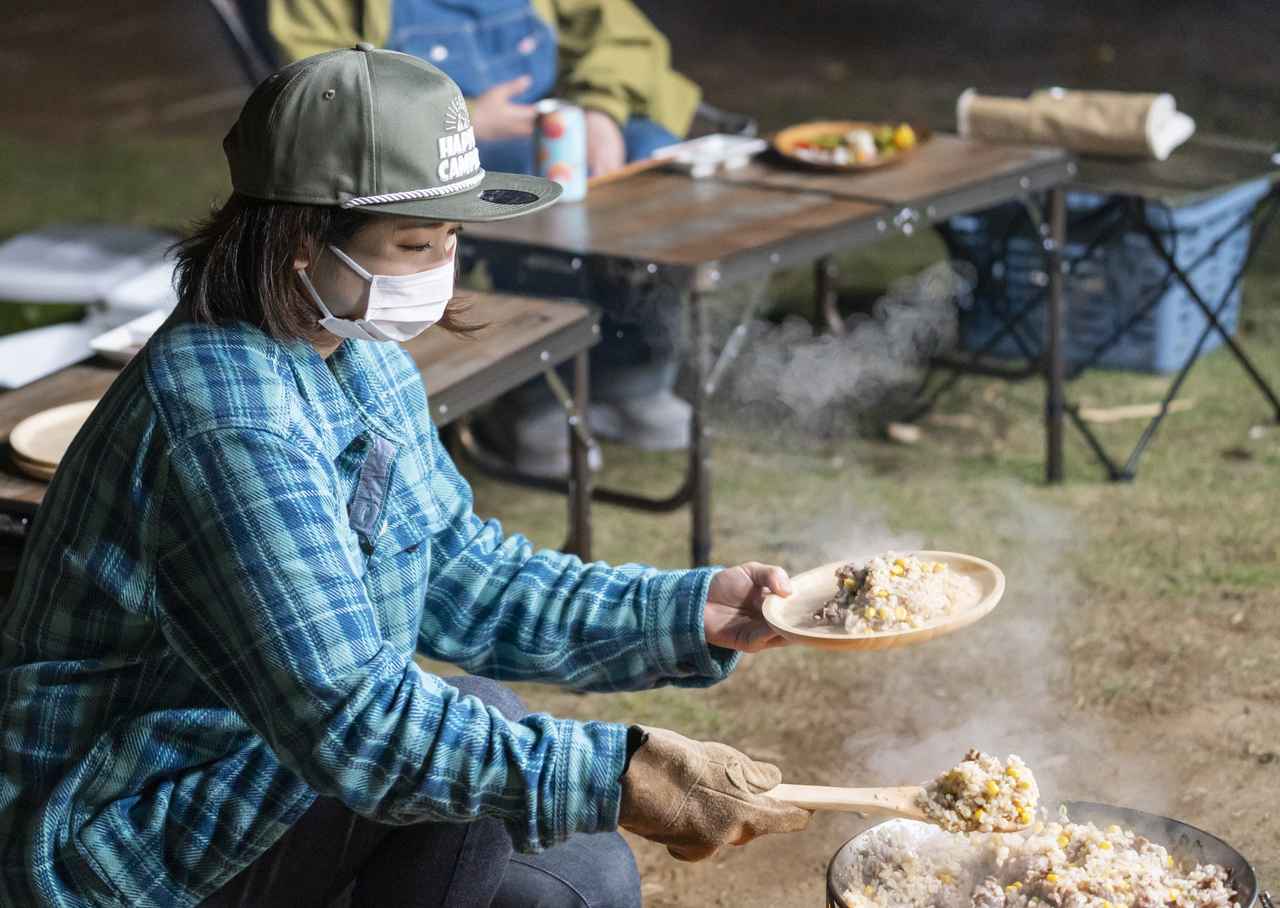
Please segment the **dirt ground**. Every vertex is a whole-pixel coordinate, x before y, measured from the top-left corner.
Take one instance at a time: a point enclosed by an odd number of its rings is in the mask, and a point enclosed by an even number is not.
[[[1015,484],[978,482],[938,506],[937,529],[898,533],[877,523],[888,509],[862,503],[890,500],[893,483],[859,484],[836,497],[849,521],[831,519],[831,477],[800,492],[779,466],[754,491],[771,525],[764,534],[745,534],[721,559],[732,562],[741,550],[798,568],[848,550],[868,551],[891,545],[948,545],[997,556],[1010,579],[1003,605],[977,628],[906,651],[850,655],[790,649],[752,657],[730,681],[708,692],[575,697],[531,687],[523,691],[530,700],[556,713],[658,722],[730,741],[785,768],[789,780],[825,784],[899,784],[926,779],[972,744],[992,751],[1021,753],[1036,770],[1047,797],[1116,803],[1182,819],[1225,836],[1253,860],[1264,882],[1277,879],[1277,837],[1273,822],[1280,739],[1279,687],[1269,674],[1280,626],[1275,588],[1218,595],[1128,589],[1135,574],[1097,552],[1104,543],[1058,495],[1029,495]],[[651,844],[637,841],[648,906],[821,905],[825,864],[838,846],[866,825],[851,815],[819,815],[804,835],[762,840],[699,865],[677,865]],[[1108,512],[1104,487],[1091,495],[1093,508]],[[813,470],[821,461],[797,456],[791,468]],[[735,534],[737,520],[718,521],[719,532]],[[751,470],[750,463],[734,456],[725,468]],[[946,480],[933,488],[946,495]]]
[[[717,562],[762,558],[799,570],[851,550],[926,545],[985,553],[1004,566],[1010,583],[1004,604],[980,626],[916,649],[856,656],[786,649],[747,659],[733,679],[709,691],[580,696],[533,686],[522,691],[535,706],[566,715],[655,723],[723,740],[782,765],[790,781],[835,784],[897,784],[925,779],[973,745],[1026,757],[1050,797],[1099,800],[1172,815],[1219,834],[1244,852],[1273,891],[1280,888],[1280,521],[1280,438],[1231,364],[1217,357],[1196,373],[1188,391],[1198,405],[1181,425],[1171,422],[1139,483],[1121,488],[1100,483],[1075,442],[1071,483],[1053,490],[1038,484],[1037,389],[975,382],[925,426],[929,445],[906,450],[849,437],[789,436],[726,407],[717,417]],[[1263,3],[1000,3],[984,0],[964,4],[798,3],[785,9],[715,0],[696,4],[641,3],[670,35],[677,63],[723,107],[756,112],[767,127],[813,115],[920,116],[946,129],[956,95],[967,85],[1015,93],[1047,84],[1171,90],[1203,126],[1272,139],[1280,132],[1280,25]],[[30,141],[69,142],[175,134],[220,137],[244,94],[233,61],[203,4],[84,5],[62,0],[13,0],[0,15],[10,46],[0,63],[6,82],[0,126]],[[802,835],[763,840],[697,865],[673,863],[661,849],[636,841],[649,907],[822,905],[825,866],[837,847],[866,824],[854,816],[823,815]],[[677,566],[684,558],[685,516],[635,517],[597,508],[600,555]],[[552,543],[561,505],[545,496],[513,494],[476,478],[479,507]],[[679,462],[609,448],[606,477],[667,486]],[[1272,374],[1280,345],[1274,240],[1264,298],[1272,307],[1248,325]],[[1158,381],[1134,378],[1125,387],[1140,400],[1156,399]],[[1085,384],[1104,403],[1110,386]]]

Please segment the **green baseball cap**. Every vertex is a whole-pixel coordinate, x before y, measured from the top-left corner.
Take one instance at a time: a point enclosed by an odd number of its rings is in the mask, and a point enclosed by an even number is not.
[[[493,221],[526,214],[552,204],[562,191],[557,183],[534,176],[487,172],[482,168],[467,106],[459,87],[439,69],[416,57],[363,44],[324,53],[285,66],[256,87],[223,142],[235,191],[262,200],[335,206],[442,221]]]

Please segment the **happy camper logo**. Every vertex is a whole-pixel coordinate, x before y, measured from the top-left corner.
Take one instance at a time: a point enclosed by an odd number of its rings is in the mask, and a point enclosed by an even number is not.
[[[464,98],[460,95],[455,95],[450,103],[445,115],[445,132],[461,132],[471,128],[469,111]]]
[[[438,177],[442,183],[450,183],[476,174],[480,169],[479,153],[476,147],[476,140],[466,103],[461,95],[455,95],[445,112],[443,125],[445,134],[438,138],[439,156]]]

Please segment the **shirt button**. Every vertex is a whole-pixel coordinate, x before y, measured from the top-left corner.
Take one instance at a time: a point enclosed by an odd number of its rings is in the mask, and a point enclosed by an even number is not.
[[[434,62],[442,62],[447,59],[449,55],[448,50],[444,45],[437,44],[430,49],[429,56],[430,60]]]

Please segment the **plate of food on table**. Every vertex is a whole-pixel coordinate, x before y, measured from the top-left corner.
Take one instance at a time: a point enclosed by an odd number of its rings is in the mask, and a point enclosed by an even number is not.
[[[857,171],[876,169],[904,162],[914,156],[922,145],[929,141],[930,133],[927,128],[904,121],[870,121],[835,120],[811,122],[792,126],[777,133],[773,140],[773,148],[784,158],[806,165],[823,169]]]

